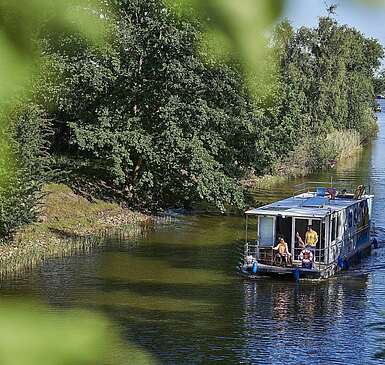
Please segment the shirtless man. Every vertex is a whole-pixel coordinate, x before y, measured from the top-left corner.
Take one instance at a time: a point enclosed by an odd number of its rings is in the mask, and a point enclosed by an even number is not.
[[[292,265],[292,260],[291,255],[289,252],[288,246],[286,242],[285,242],[283,238],[279,238],[277,246],[272,249],[275,250],[276,250],[281,257],[285,258],[285,261],[287,265]]]

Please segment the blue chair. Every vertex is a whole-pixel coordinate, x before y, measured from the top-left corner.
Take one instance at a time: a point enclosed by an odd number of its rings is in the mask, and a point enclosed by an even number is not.
[[[323,197],[325,197],[326,193],[326,188],[322,187],[317,187],[316,190],[316,196]]]

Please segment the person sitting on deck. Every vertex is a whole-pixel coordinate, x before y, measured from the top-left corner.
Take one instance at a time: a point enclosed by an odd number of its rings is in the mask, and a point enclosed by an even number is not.
[[[282,258],[286,259],[285,260],[286,265],[292,265],[292,260],[291,255],[289,252],[288,246],[287,244],[281,236],[278,241],[278,242],[277,246],[272,249],[278,251],[278,255]]]
[[[313,267],[313,255],[312,251],[307,248],[304,248],[301,252],[299,256],[300,261],[301,259],[302,264],[302,268],[308,269],[312,269]]]

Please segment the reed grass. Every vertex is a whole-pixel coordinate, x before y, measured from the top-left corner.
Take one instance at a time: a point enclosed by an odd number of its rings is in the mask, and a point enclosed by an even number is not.
[[[40,209],[40,218],[38,222],[27,226],[17,232],[12,241],[3,242],[0,246],[0,279],[27,271],[49,258],[59,258],[83,251],[87,251],[108,237],[117,236],[121,239],[127,239],[142,234],[162,219],[152,217],[125,209],[116,204],[102,201],[90,202],[84,198],[73,193],[69,187],[61,184],[49,184],[44,189],[45,197]]]
[[[306,141],[293,150],[288,156],[278,163],[274,168],[277,175],[282,175],[292,177],[300,177],[308,175],[314,171],[323,169],[334,165],[343,160],[350,158],[362,149],[361,139],[358,132],[351,130],[333,131],[324,138],[320,137],[313,140]]]
[[[321,165],[328,161],[328,160],[332,158],[339,161],[349,158],[355,154],[362,149],[361,139],[360,135],[357,131],[351,130],[345,131],[335,131],[331,133],[327,136],[325,141],[320,140],[320,146],[325,149],[324,155],[319,155],[319,162]]]
[[[275,186],[285,183],[288,179],[293,178],[306,176],[315,171],[327,168],[353,157],[362,150],[361,138],[359,132],[352,130],[336,131],[330,133],[325,137],[320,137],[310,140],[305,140],[279,161],[274,164],[271,169],[273,173],[262,176],[245,179],[243,183],[247,188],[264,189],[269,189]]]

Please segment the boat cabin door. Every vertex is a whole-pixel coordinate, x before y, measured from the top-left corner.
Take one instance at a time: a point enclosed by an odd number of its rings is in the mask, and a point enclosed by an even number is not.
[[[292,252],[292,221],[293,221],[292,217],[287,217],[278,215],[276,218],[276,244],[278,239],[279,238],[281,237],[287,242],[288,246],[289,252]]]
[[[300,233],[299,234],[305,244],[305,237],[308,226],[311,226],[317,233],[320,240],[320,236],[321,228],[320,226],[321,224],[320,220],[316,219],[298,218],[294,218],[292,237],[293,246],[292,253],[294,259],[298,259],[298,257],[302,250],[299,241],[296,237],[296,233]],[[315,256],[315,261],[320,261],[319,252],[319,246],[320,242],[318,242],[316,251]]]
[[[299,256],[302,250],[302,246],[300,246],[300,243],[296,236],[297,232],[299,234],[303,241],[304,243],[305,241],[305,236],[307,229],[308,224],[309,226],[309,221],[310,220],[306,219],[295,218],[294,221],[292,238],[293,236],[293,246],[292,255],[295,260],[298,259]]]

